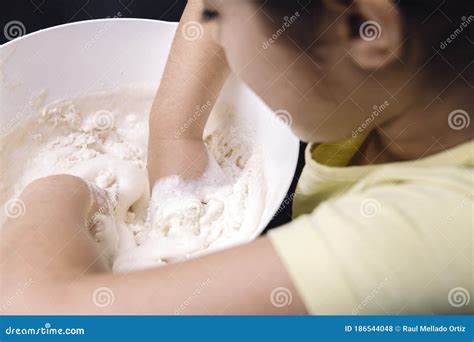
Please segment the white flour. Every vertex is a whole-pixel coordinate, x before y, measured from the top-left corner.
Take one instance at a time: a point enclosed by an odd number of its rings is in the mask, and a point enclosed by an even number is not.
[[[0,193],[2,207],[8,199],[16,198],[28,183],[36,179],[53,174],[72,174],[83,178],[106,190],[108,203],[92,218],[96,224],[95,235],[113,264],[114,271],[130,271],[154,266],[219,249],[229,245],[247,241],[259,225],[265,194],[263,176],[260,171],[261,155],[253,149],[252,129],[228,113],[218,113],[229,116],[228,124],[207,135],[205,140],[212,158],[207,170],[200,180],[185,183],[177,176],[165,178],[154,186],[153,199],[150,199],[146,162],[148,131],[148,113],[154,94],[153,89],[132,87],[58,102],[46,108],[0,140],[0,148],[3,158],[9,162],[1,167]],[[113,211],[113,218],[106,214]],[[2,216],[2,224],[6,218]]]

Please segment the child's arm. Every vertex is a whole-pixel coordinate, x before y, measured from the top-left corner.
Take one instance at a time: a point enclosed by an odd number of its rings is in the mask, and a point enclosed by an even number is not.
[[[268,238],[263,238],[246,245],[192,260],[145,271],[122,274],[109,274],[101,251],[91,237],[85,224],[98,208],[92,204],[88,187],[81,179],[70,176],[54,176],[39,180],[29,185],[18,200],[25,208],[24,215],[9,219],[0,231],[0,272],[0,311],[4,314],[256,314],[303,314],[305,309],[283,265]]]
[[[222,47],[213,42],[210,31],[205,26],[200,24],[201,15],[203,7],[202,0],[190,0],[179,25],[162,81],[151,110],[149,125],[150,130],[148,156],[148,167],[151,186],[161,177],[172,175],[180,175],[185,178],[196,178],[200,176],[208,165],[207,151],[203,143],[203,131],[210,112],[229,74],[229,70]]]

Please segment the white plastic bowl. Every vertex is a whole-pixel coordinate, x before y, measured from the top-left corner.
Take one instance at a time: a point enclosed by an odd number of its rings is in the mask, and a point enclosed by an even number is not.
[[[158,87],[177,26],[175,23],[135,19],[106,19],[74,23],[50,28],[19,38],[0,47],[0,71],[1,87],[0,98],[2,135],[12,129],[31,113],[30,99],[38,92],[46,88],[46,104],[58,99],[71,97],[133,83],[148,83]],[[265,228],[277,211],[289,188],[297,166],[299,141],[285,125],[275,125],[275,119],[272,110],[256,96],[253,92],[233,76],[222,92],[220,101],[233,109],[237,115],[242,115],[252,119],[255,123],[257,142],[264,152],[264,162],[262,166],[265,177],[267,193],[264,208],[259,226],[252,238],[256,238]]]

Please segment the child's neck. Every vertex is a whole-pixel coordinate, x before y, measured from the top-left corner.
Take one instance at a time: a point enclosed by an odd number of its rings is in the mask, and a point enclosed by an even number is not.
[[[369,137],[357,156],[352,160],[351,165],[358,165],[377,164],[420,159],[442,152],[473,139],[474,135],[474,122],[467,127],[467,123],[474,110],[474,100],[469,98],[469,90],[464,82],[464,87],[453,88],[439,96],[427,96],[425,101],[421,101],[393,119],[377,128]],[[455,114],[461,120],[453,122]],[[454,113],[450,122],[449,117],[450,113]]]

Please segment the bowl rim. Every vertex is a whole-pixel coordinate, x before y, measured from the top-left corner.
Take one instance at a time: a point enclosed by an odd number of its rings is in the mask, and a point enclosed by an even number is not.
[[[177,28],[180,22],[173,22],[160,20],[139,18],[103,18],[101,19],[97,19],[85,20],[58,25],[32,32],[11,40],[4,44],[0,45],[0,53],[3,52],[2,49],[8,47],[14,47],[14,45],[24,40],[29,39],[37,35],[57,30],[61,30],[68,27],[103,23],[116,22],[116,21],[134,23],[144,23],[157,24],[173,28]],[[265,226],[260,227],[257,229],[249,236],[247,241],[253,240],[263,233],[277,213],[286,197],[293,181],[298,167],[300,141],[290,129],[289,131],[291,134],[295,144],[295,158],[291,165],[292,175],[287,178],[280,186],[285,189],[285,192],[281,192],[276,198],[280,204],[275,210]],[[269,107],[272,112],[273,110]],[[260,97],[255,94],[255,96]]]
[[[153,19],[139,18],[102,18],[100,19],[92,19],[73,22],[57,25],[31,32],[21,36],[13,39],[3,44],[0,44],[0,50],[3,48],[11,45],[26,39],[30,38],[35,35],[59,29],[63,29],[71,26],[89,24],[93,23],[118,21],[141,22],[158,23],[164,25],[172,26],[177,27],[179,23],[177,22],[173,22]]]

